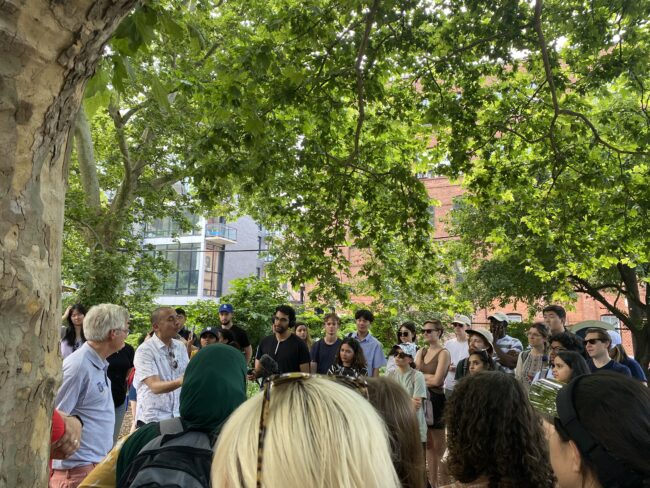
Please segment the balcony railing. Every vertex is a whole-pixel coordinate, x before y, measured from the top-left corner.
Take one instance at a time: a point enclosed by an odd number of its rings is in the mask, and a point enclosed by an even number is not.
[[[222,223],[210,223],[206,224],[205,231],[205,235],[206,239],[211,239],[228,241],[233,243],[237,241],[237,230],[232,227]]]

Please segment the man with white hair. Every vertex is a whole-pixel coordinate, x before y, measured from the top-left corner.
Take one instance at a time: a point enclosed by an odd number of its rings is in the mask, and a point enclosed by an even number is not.
[[[53,461],[53,472],[49,482],[49,488],[76,488],[93,468],[107,455],[113,445],[114,414],[110,380],[107,375],[108,362],[106,358],[124,347],[124,341],[129,332],[127,309],[113,304],[101,304],[92,307],[84,317],[83,326],[86,343],[63,360],[63,381],[56,398],[56,408],[67,415],[77,417],[83,426],[81,438],[73,441],[80,448],[66,459]]]

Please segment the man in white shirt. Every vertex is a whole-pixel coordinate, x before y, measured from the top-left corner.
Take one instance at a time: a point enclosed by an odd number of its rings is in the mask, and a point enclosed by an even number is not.
[[[455,385],[455,379],[456,367],[461,360],[469,356],[468,345],[467,330],[471,328],[471,319],[465,315],[457,314],[454,318],[451,324],[454,328],[455,338],[449,340],[445,342],[444,347],[449,351],[451,358],[450,366],[444,384],[444,392],[446,397],[449,398]]]
[[[180,340],[174,339],[178,332],[177,319],[175,310],[170,307],[162,307],[155,310],[152,314],[151,319],[154,335],[136,349],[134,361],[136,371],[134,380],[134,384],[137,391],[138,404],[136,422],[138,427],[147,423],[180,416],[179,408],[180,400],[180,388],[182,384],[183,375],[189,361],[188,355],[184,344]]]

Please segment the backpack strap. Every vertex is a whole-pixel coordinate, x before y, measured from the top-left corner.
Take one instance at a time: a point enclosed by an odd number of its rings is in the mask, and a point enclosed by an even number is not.
[[[184,429],[182,422],[180,418],[172,418],[170,419],[166,419],[159,422],[160,435],[166,435],[179,433],[183,431]]]

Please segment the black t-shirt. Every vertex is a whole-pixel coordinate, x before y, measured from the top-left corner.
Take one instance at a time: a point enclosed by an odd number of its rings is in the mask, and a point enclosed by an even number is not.
[[[235,340],[239,345],[242,349],[242,350],[249,346],[250,346],[250,342],[246,332],[241,328],[233,324],[229,330],[234,334]]]
[[[109,364],[107,371],[107,375],[111,382],[111,390],[115,408],[122,405],[126,399],[127,387],[127,376],[128,372],[134,365],[134,356],[135,352],[133,347],[125,342],[124,347],[119,351],[106,358]]]
[[[296,372],[300,372],[300,364],[310,363],[310,357],[307,345],[299,338],[292,333],[287,339],[278,343],[275,335],[267,336],[261,340],[257,350],[256,359],[259,360],[263,354],[267,354],[278,363],[280,373]]]
[[[311,350],[311,361],[317,363],[317,374],[327,374],[330,367],[334,362],[336,358],[336,354],[342,341],[338,337],[334,344],[330,345],[326,343],[324,339],[322,339],[314,343]]]

